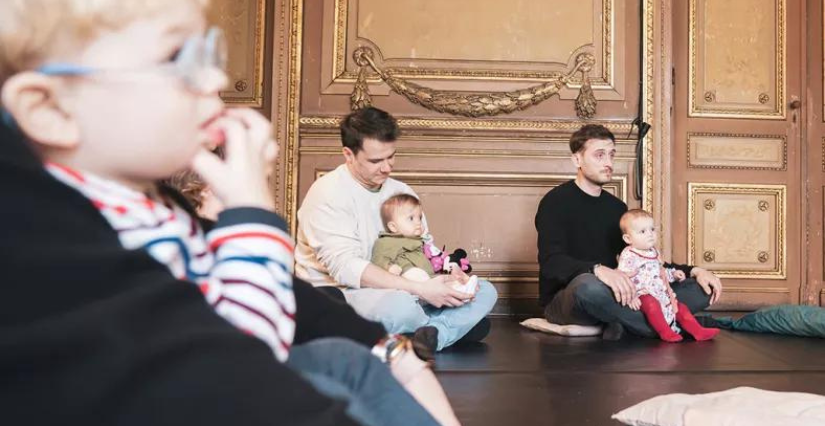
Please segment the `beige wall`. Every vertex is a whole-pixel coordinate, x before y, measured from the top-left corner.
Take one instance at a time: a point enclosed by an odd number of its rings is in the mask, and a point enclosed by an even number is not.
[[[596,116],[585,121],[577,116],[574,103],[582,81],[579,73],[552,98],[511,114],[472,118],[436,112],[421,106],[396,93],[370,69],[364,84],[374,104],[398,116],[404,135],[398,146],[397,177],[411,184],[421,194],[438,242],[467,249],[479,273],[493,280],[501,295],[498,313],[534,311],[537,292],[534,214],[538,199],[551,188],[574,175],[566,144],[570,133],[586,121],[604,123],[619,137],[615,182],[609,188],[629,204],[652,210],[661,226],[663,252],[677,262],[691,261],[724,274],[729,289],[721,307],[732,308],[782,302],[812,302],[820,293],[822,267],[808,273],[805,259],[821,259],[821,209],[805,200],[821,195],[821,179],[807,187],[800,171],[805,163],[822,159],[822,134],[817,135],[818,153],[809,148],[811,136],[801,125],[811,119],[801,110],[794,119],[787,107],[793,96],[804,96],[803,87],[816,86],[820,106],[822,66],[800,79],[804,57],[787,52],[814,51],[821,65],[821,28],[805,28],[803,12],[823,14],[819,3],[800,0],[685,1],[641,0],[647,9],[640,23],[637,0],[550,1],[320,0],[251,0],[224,4],[224,23],[241,28],[230,43],[247,54],[233,56],[234,81],[258,82],[262,96],[243,83],[226,95],[259,106],[273,117],[283,151],[272,183],[280,211],[294,224],[295,211],[317,175],[341,163],[337,121],[348,112],[359,69],[352,52],[363,46],[373,50],[375,65],[406,81],[449,93],[499,93],[530,88],[570,72],[581,53],[594,58],[590,79],[598,103]],[[644,200],[634,199],[635,133],[629,131],[639,101],[638,80],[644,84],[643,119],[653,125],[643,152]],[[815,37],[802,47],[804,33]]]

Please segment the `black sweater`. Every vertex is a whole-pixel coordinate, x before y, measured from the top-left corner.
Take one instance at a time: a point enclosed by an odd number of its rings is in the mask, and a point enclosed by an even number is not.
[[[598,197],[594,197],[581,190],[573,181],[569,181],[548,192],[540,202],[535,219],[535,224],[538,234],[539,289],[541,306],[545,305],[577,275],[590,272],[597,263],[612,268],[617,268],[618,256],[625,246],[619,226],[619,220],[627,210],[627,204],[604,190]],[[683,265],[668,265],[690,273],[690,267]]]
[[[343,403],[322,396],[290,369],[278,362],[264,343],[237,330],[214,312],[194,285],[176,281],[165,268],[145,252],[122,249],[115,232],[86,198],[53,179],[17,135],[0,125],[0,223],[6,223],[0,239],[0,266],[4,305],[0,312],[0,407],[4,424],[216,425],[347,425],[355,423],[345,415]],[[318,331],[328,324],[351,322],[352,312],[297,281],[296,299],[314,298],[312,305],[325,311],[314,314],[299,303],[297,341],[325,334]],[[372,341],[380,335],[374,332],[358,332],[363,341]],[[334,319],[338,311],[347,320]],[[330,335],[345,327],[339,325]]]

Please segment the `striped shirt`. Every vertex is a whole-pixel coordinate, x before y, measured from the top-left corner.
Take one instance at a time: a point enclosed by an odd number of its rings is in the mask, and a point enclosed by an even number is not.
[[[129,250],[145,250],[156,260],[166,266],[176,278],[197,284],[208,302],[218,313],[240,329],[259,338],[269,345],[277,358],[282,361],[286,360],[294,337],[296,304],[292,288],[292,272],[294,244],[286,229],[286,224],[274,213],[255,208],[234,208],[222,212],[214,229],[205,235],[197,220],[180,207],[169,202],[156,200],[118,183],[49,162],[45,167],[56,179],[73,188],[89,199],[117,232],[122,245]]]

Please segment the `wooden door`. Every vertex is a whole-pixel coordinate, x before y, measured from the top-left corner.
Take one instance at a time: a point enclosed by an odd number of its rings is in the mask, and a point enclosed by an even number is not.
[[[814,163],[806,147],[804,95],[806,90],[805,44],[805,0],[689,0],[674,3],[673,15],[674,93],[673,97],[672,228],[674,260],[694,264],[714,271],[723,278],[725,293],[716,309],[752,309],[766,304],[799,303],[805,284],[807,256],[810,250],[818,250],[817,262],[821,264],[821,236],[817,247],[809,246],[806,236],[808,217],[805,167]],[[821,217],[822,206],[821,183],[817,183],[819,197],[817,213]],[[814,156],[821,159],[821,149]],[[821,175],[821,162],[816,170]],[[822,126],[820,115],[817,128]]]

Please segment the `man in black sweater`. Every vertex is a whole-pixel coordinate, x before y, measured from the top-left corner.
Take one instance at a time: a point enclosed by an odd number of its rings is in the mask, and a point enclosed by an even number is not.
[[[634,287],[628,276],[617,269],[617,257],[625,246],[619,226],[620,217],[627,211],[627,204],[601,188],[611,180],[613,169],[613,158],[616,152],[614,135],[602,125],[585,125],[571,136],[570,145],[572,160],[578,170],[576,179],[563,184],[548,192],[540,202],[535,220],[538,237],[538,248],[540,301],[544,309],[545,318],[551,323],[587,325],[608,324],[603,337],[612,340],[619,338],[625,329],[636,335],[656,338],[656,333],[650,328],[641,312],[630,309],[628,305],[636,297]],[[698,267],[667,264],[685,272],[689,279],[671,285],[677,296],[693,312],[701,311],[717,300],[722,292],[721,282],[713,273]]]

